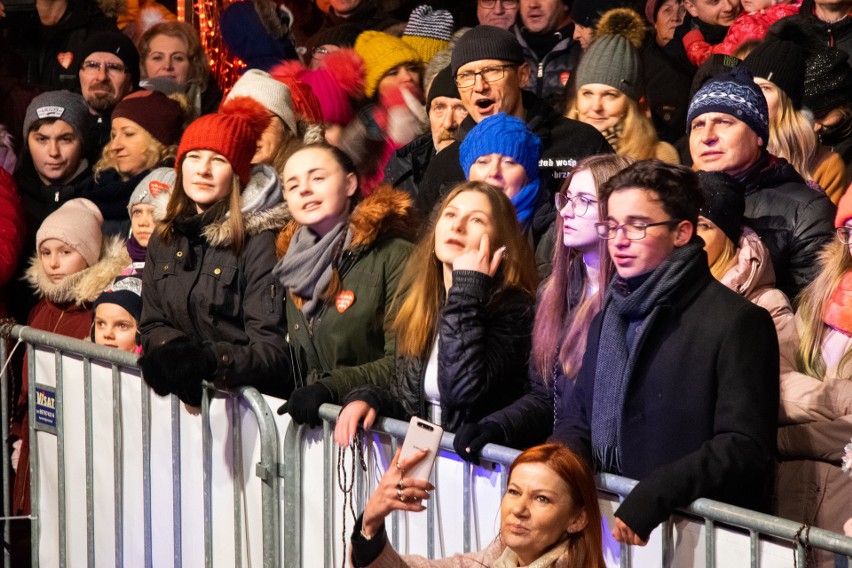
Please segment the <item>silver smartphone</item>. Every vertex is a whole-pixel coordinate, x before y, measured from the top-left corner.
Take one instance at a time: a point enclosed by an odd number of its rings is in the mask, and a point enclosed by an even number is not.
[[[428,480],[430,476],[434,461],[437,456],[443,432],[441,427],[419,418],[413,417],[410,422],[400,456],[400,460],[404,459],[415,454],[423,449],[428,450],[428,455],[409,470],[405,471],[405,477]]]

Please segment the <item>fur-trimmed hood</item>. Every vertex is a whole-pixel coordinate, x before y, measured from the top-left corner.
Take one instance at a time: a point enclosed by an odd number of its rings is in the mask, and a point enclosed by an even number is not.
[[[283,194],[278,176],[273,168],[263,163],[252,166],[251,177],[241,195],[241,207],[246,235],[252,236],[267,230],[282,230],[292,218],[283,199]],[[210,245],[216,247],[227,247],[233,243],[232,227],[227,223],[228,215],[209,223],[203,229],[203,235]],[[165,217],[169,194],[161,193],[153,201],[155,220],[162,221]],[[176,187],[174,191],[181,191]]]
[[[54,303],[61,304],[72,302],[79,305],[93,302],[126,266],[132,262],[126,248],[124,240],[119,237],[110,237],[103,240],[100,259],[96,264],[68,277],[57,283],[51,282],[42,268],[38,254],[34,255],[26,272],[25,277],[40,298],[46,298]]]
[[[349,217],[349,223],[352,237],[349,249],[353,250],[371,245],[379,240],[396,237],[411,241],[415,239],[420,226],[412,201],[409,195],[388,185],[382,185],[357,205]],[[300,225],[291,220],[279,235],[276,246],[277,258],[283,258],[287,251],[292,237]]]

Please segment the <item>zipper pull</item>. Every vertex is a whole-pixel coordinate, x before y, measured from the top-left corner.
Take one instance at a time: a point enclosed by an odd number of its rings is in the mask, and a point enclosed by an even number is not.
[[[54,201],[54,202],[58,203],[59,202],[60,192],[58,189],[56,192],[55,190]]]

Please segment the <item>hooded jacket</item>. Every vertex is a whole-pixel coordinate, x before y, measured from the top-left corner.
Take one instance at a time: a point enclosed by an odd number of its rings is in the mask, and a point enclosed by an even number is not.
[[[453,271],[453,282],[440,313],[438,325],[438,385],[440,393],[441,423],[446,431],[455,431],[464,423],[474,423],[489,414],[505,407],[521,396],[526,382],[526,370],[531,342],[531,333],[534,314],[534,300],[530,294],[518,288],[510,287],[498,288],[493,278],[475,271]],[[413,415],[430,420],[424,389],[425,376],[429,355],[425,358],[397,356],[396,361],[396,375],[390,389],[379,389],[371,385],[356,389],[346,398],[346,403],[356,400],[365,400],[381,416],[407,420]]]
[[[92,303],[112,281],[127,262],[126,252],[120,239],[105,239],[102,244],[100,260],[94,265],[54,283],[46,276],[37,255],[32,257],[25,278],[42,299],[31,310],[27,326],[77,339],[89,338],[92,327]],[[25,357],[23,368],[22,386],[13,417],[9,435],[22,439],[21,453],[14,488],[13,507],[15,514],[30,514],[28,390],[27,362]]]
[[[282,290],[271,274],[275,261],[275,235],[289,218],[276,173],[268,166],[256,166],[241,198],[245,237],[243,249],[239,255],[232,250],[233,235],[225,217],[201,218],[200,229],[194,235],[181,232],[176,221],[171,244],[166,244],[156,232],[149,242],[143,280],[143,309],[140,327],[143,349],[147,352],[174,339],[184,337],[196,338],[210,345],[217,357],[216,381],[228,387],[251,385],[267,394],[286,397],[293,388],[288,370]],[[155,215],[162,219],[166,197],[161,194],[155,203]]]
[[[823,246],[833,238],[836,208],[824,192],[812,189],[786,160],[765,153],[758,161],[743,173],[733,176],[746,186],[745,204],[745,223],[754,229],[770,252],[775,270],[778,289],[792,300],[816,275],[819,269],[816,259]]]
[[[390,310],[404,266],[413,247],[411,241],[418,228],[409,198],[406,193],[382,186],[358,204],[348,218],[352,235],[351,244],[338,258],[336,266],[341,282],[341,293],[353,299],[348,307],[338,309],[336,298],[328,298],[309,321],[288,292],[285,301],[292,374],[298,386],[320,383],[330,390],[337,405],[354,387],[370,383],[385,388],[389,387],[393,374],[395,335],[391,328]],[[278,237],[277,248],[279,258],[286,254],[292,237],[300,225],[292,221]]]

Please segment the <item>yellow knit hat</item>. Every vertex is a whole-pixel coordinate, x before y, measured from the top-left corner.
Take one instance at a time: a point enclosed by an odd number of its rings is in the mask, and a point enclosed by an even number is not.
[[[452,14],[446,10],[435,10],[427,5],[421,5],[414,9],[410,15],[407,25],[401,39],[409,44],[413,49],[419,53],[423,61],[428,63],[436,53],[446,48],[452,36],[454,23]]]
[[[369,98],[374,95],[381,80],[391,69],[405,63],[413,63],[422,64],[422,60],[419,54],[407,44],[398,38],[382,32],[372,31],[366,31],[359,35],[355,43],[354,49],[363,60],[365,64],[366,75],[365,82],[365,93]]]

